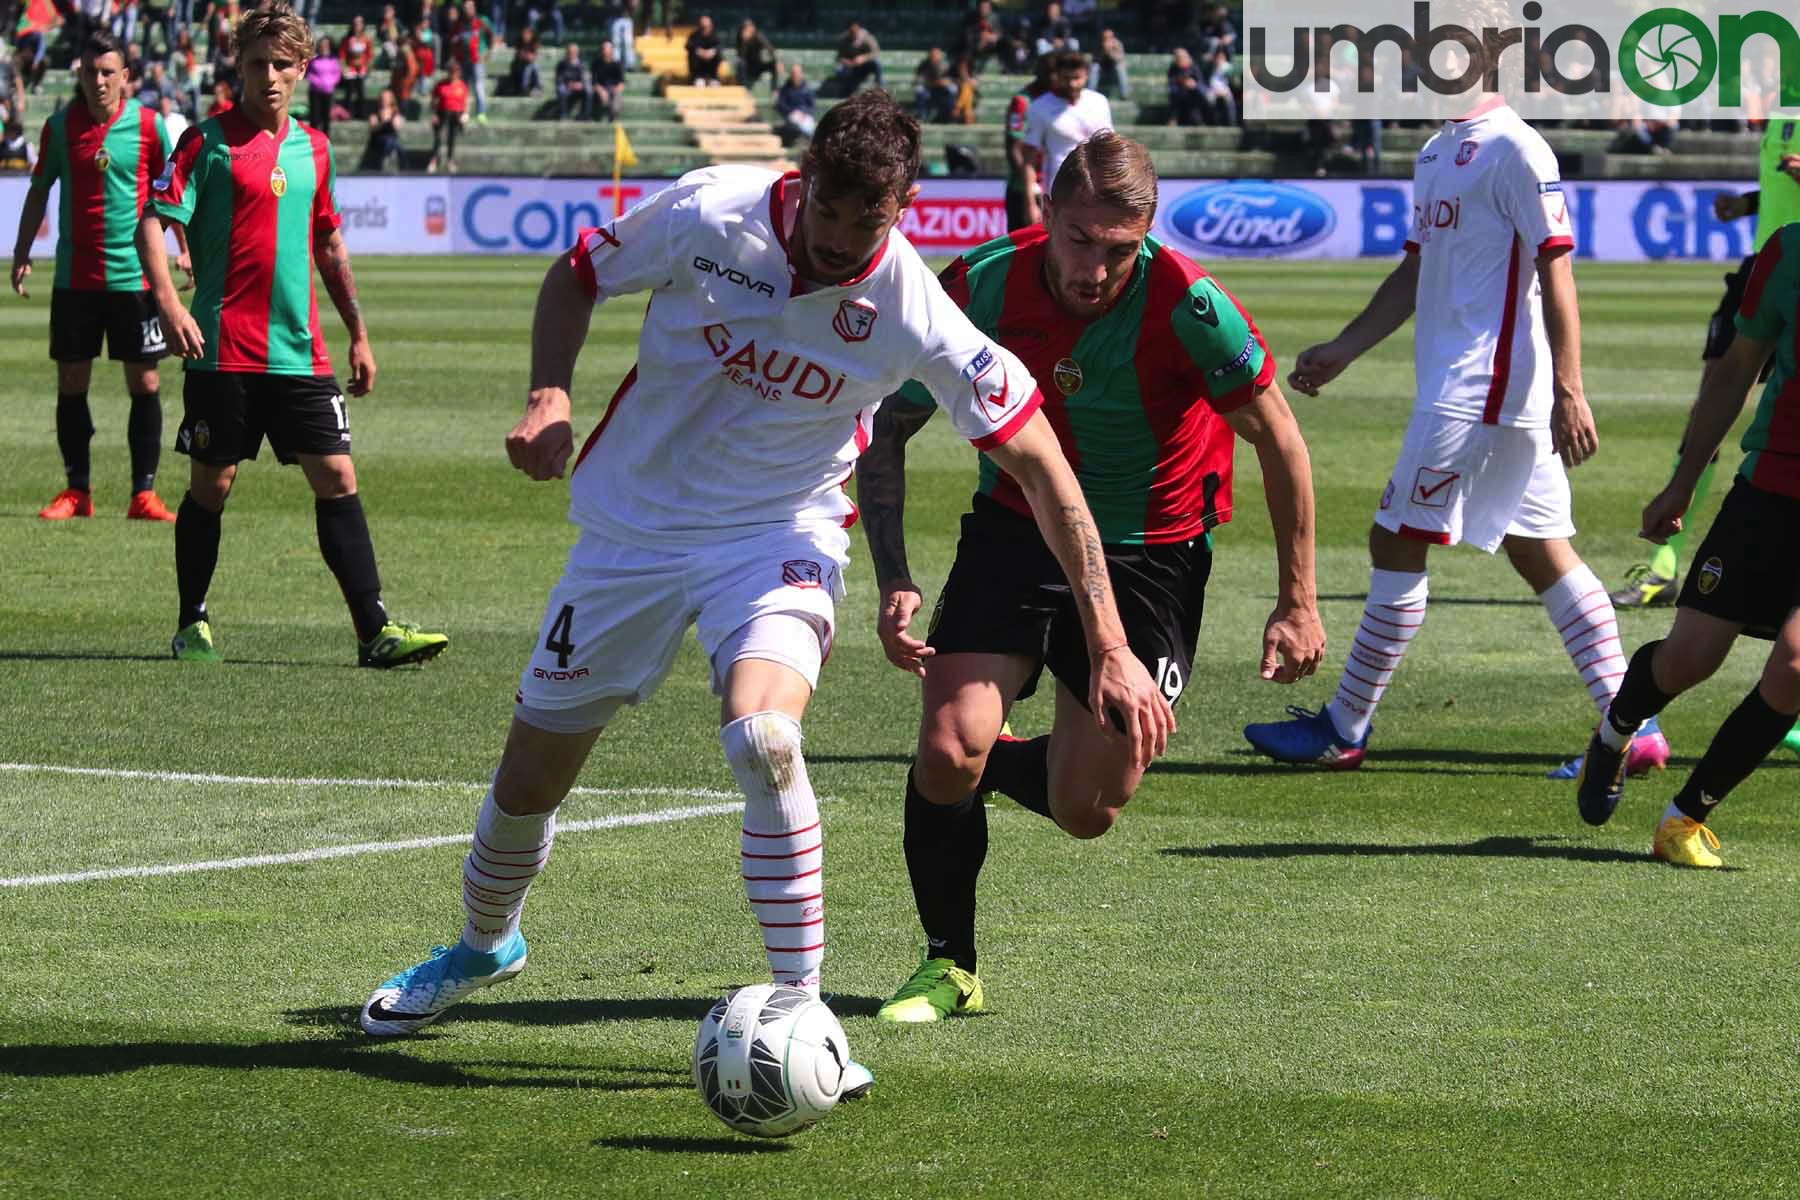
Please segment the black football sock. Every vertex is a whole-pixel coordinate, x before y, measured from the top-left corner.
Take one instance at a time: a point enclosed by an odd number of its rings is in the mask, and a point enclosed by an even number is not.
[[[381,599],[379,577],[371,540],[359,495],[354,494],[330,499],[315,498],[315,508],[318,540],[324,560],[338,581],[350,611],[359,641],[367,642],[376,636],[389,620]]]
[[[1619,690],[1608,709],[1608,719],[1616,733],[1629,736],[1645,721],[1658,715],[1676,696],[1661,690],[1656,683],[1652,666],[1652,658],[1657,647],[1662,644],[1660,639],[1644,644],[1633,654]]]
[[[205,599],[216,567],[220,542],[222,514],[212,512],[201,505],[188,492],[178,508],[175,536],[176,564],[180,610],[178,629],[207,618]]]
[[[985,858],[988,840],[985,807],[974,794],[955,805],[934,805],[917,790],[909,769],[906,787],[903,845],[916,905],[928,943],[928,958],[951,958],[959,968],[973,972],[976,965],[975,932],[976,882]]]
[[[160,390],[132,394],[128,420],[128,443],[130,451],[133,494],[153,489],[159,461],[163,428],[163,419]]]
[[[1796,721],[1793,713],[1781,713],[1768,704],[1758,688],[1753,688],[1717,731],[1697,767],[1673,802],[1684,815],[1703,823],[1714,806],[1749,775],[1778,746]]]
[[[978,787],[980,791],[992,790],[1007,796],[1032,812],[1050,819],[1048,754],[1050,741],[1049,734],[1028,740],[999,738],[991,748]]]
[[[90,453],[89,444],[94,431],[86,392],[74,393],[59,393],[56,411],[56,432],[58,445],[64,464],[68,487],[83,491],[90,491]]]

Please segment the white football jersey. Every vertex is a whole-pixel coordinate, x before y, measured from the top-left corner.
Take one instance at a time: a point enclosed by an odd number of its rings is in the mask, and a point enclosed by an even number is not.
[[[1071,104],[1052,92],[1045,92],[1031,101],[1026,115],[1025,144],[1039,151],[1042,157],[1039,173],[1039,186],[1043,195],[1049,195],[1056,171],[1074,148],[1100,131],[1114,128],[1110,106],[1105,96],[1091,89],[1084,89],[1075,103]]]
[[[1467,120],[1448,122],[1422,148],[1414,172],[1414,219],[1406,250],[1421,254],[1416,299],[1415,359],[1419,407],[1458,418],[1525,427],[1547,427],[1552,403],[1552,367],[1535,259],[1550,248],[1573,245],[1572,227],[1555,157],[1547,142],[1498,97]]]
[[[849,526],[857,511],[842,487],[869,441],[873,415],[883,399],[913,377],[922,380],[961,434],[983,450],[1007,441],[1043,403],[1035,381],[1018,358],[976,330],[896,228],[863,274],[848,283],[801,292],[787,249],[804,191],[798,176],[744,165],[695,170],[602,229],[583,230],[570,261],[596,301],[638,291],[652,292],[639,339],[639,358],[583,447],[571,480],[571,520],[630,543],[654,547],[704,544],[754,528],[828,522]]]

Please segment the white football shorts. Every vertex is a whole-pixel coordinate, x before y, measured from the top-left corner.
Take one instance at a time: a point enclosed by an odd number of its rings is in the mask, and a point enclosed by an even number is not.
[[[550,594],[531,659],[522,673],[517,700],[522,711],[550,714],[576,709],[610,713],[617,703],[636,704],[650,697],[668,674],[690,625],[712,663],[712,690],[719,693],[732,660],[765,657],[794,666],[816,688],[819,663],[831,652],[836,602],[844,596],[842,572],[847,562],[848,534],[836,526],[776,529],[709,546],[649,551],[585,529],[571,550],[563,575]],[[779,614],[802,618],[770,626],[796,630],[819,643],[787,651],[763,638],[736,636],[754,618]]]
[[[1545,540],[1575,535],[1568,478],[1547,429],[1485,424],[1415,409],[1391,477],[1382,496],[1374,522],[1390,532],[1448,546],[1462,542],[1493,554],[1508,534]]]

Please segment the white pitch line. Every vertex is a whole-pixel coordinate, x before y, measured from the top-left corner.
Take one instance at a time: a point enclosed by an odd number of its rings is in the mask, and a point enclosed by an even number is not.
[[[362,778],[240,776],[217,774],[98,768],[22,763],[0,763],[0,772],[57,774],[103,778],[130,779],[166,782],[254,786],[341,787],[364,789],[386,789],[484,791],[489,784],[460,781]],[[729,799],[737,793],[701,788],[604,788],[574,787],[569,794],[616,798],[671,797],[694,799]]]
[[[116,868],[0,879],[0,888],[48,885],[125,878],[139,878],[320,861],[331,859],[469,843],[471,835],[465,833],[388,842],[362,843],[285,853],[186,863]],[[664,823],[741,811],[742,802],[633,813],[558,824],[558,834]],[[671,794],[657,789],[633,789],[640,793]]]

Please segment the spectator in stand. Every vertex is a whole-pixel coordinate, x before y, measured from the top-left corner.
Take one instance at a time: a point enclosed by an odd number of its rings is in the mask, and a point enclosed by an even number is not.
[[[563,46],[564,54],[555,71],[554,79],[556,94],[558,98],[560,119],[568,120],[574,112],[583,120],[591,118],[591,80],[586,67],[580,60],[580,46],[571,40]]]
[[[962,124],[975,124],[980,89],[973,63],[968,57],[962,57],[957,60],[954,82],[955,97],[950,116],[951,123]]]
[[[441,169],[449,173],[456,172],[455,151],[458,134],[469,119],[470,88],[463,78],[460,63],[454,58],[450,58],[444,78],[436,85],[433,95],[433,142],[431,158],[427,170],[434,173]]]
[[[566,24],[559,0],[530,0],[525,11],[525,25],[536,30],[547,20],[552,27],[554,39],[560,44],[566,40]]]
[[[970,60],[977,74],[987,61],[1000,53],[1002,39],[999,23],[994,15],[992,0],[981,0],[964,17],[959,43],[959,53]]]
[[[323,134],[329,135],[335,91],[342,77],[342,66],[331,37],[323,36],[316,39],[313,56],[307,65],[305,75],[309,100],[308,124]]]
[[[604,41],[600,48],[600,57],[593,67],[593,93],[596,117],[603,116],[609,121],[617,121],[619,100],[625,82],[623,64],[619,61],[611,41]]]
[[[36,148],[26,136],[24,126],[16,113],[5,122],[3,140],[0,140],[0,171],[11,172],[28,172],[35,166],[37,158]]]
[[[1064,50],[1079,50],[1079,43],[1074,34],[1072,25],[1063,15],[1060,4],[1054,0],[1046,6],[1043,17],[1038,26],[1034,52],[1039,56]]]
[[[1229,53],[1222,45],[1214,49],[1210,63],[1202,63],[1201,89],[1206,102],[1206,120],[1210,126],[1236,126],[1238,117],[1238,108],[1236,91],[1233,85],[1236,67]],[[1373,63],[1364,63],[1364,68],[1372,75]]]
[[[1030,18],[1021,15],[1008,24],[1002,35],[997,58],[1002,72],[1010,74],[1028,73],[1033,69],[1036,59],[1032,51],[1033,41],[1030,35]]]
[[[392,91],[403,110],[408,102],[413,99],[417,87],[420,74],[415,48],[416,40],[408,36],[400,42],[395,53],[388,90]]]
[[[393,172],[398,170],[402,160],[400,132],[406,122],[392,89],[383,89],[378,99],[376,110],[368,116],[369,138],[360,167],[365,172]]]
[[[486,61],[492,47],[493,36],[490,27],[479,16],[475,0],[464,0],[459,27],[452,41],[456,60],[460,62],[474,105],[474,120],[479,124],[487,124],[486,78]]]
[[[375,32],[375,39],[379,47],[378,66],[392,69],[406,39],[394,5],[385,4]]]
[[[214,82],[211,101],[204,115],[208,119],[215,117],[235,107],[236,102],[231,82],[221,79]]]
[[[423,97],[430,93],[432,82],[437,70],[436,39],[428,20],[422,18],[416,27],[411,44],[415,62],[414,86],[416,95]]]
[[[1103,29],[1095,58],[1097,66],[1097,90],[1111,98],[1130,100],[1130,90],[1126,54],[1121,41],[1112,29]]]
[[[142,46],[136,43],[122,45],[127,82],[127,96],[134,96],[136,88],[143,78],[146,62]]]
[[[361,13],[352,16],[349,28],[342,43],[340,56],[346,104],[352,116],[361,116],[365,103],[366,81],[373,66],[375,49],[373,39],[367,30]]]
[[[27,91],[36,90],[48,65],[48,51],[52,34],[64,18],[53,0],[24,0],[19,12],[14,41],[14,63],[22,85]]]
[[[177,102],[175,94],[171,91],[163,94],[159,108],[159,112],[172,144],[178,144],[181,137],[190,126],[190,122]]]
[[[957,95],[950,77],[950,66],[941,48],[933,46],[915,68],[914,79],[915,113],[921,123],[948,123]]]
[[[770,81],[771,95],[780,83],[781,74],[776,49],[767,35],[760,30],[751,19],[746,18],[740,24],[737,35],[737,52],[739,61],[738,80],[746,89],[753,89],[760,78],[766,73]]]
[[[222,81],[228,84],[235,91],[238,79],[236,47],[230,29],[221,31],[209,44],[209,59],[212,78],[215,84]]]
[[[721,59],[719,38],[710,15],[702,14],[699,18],[695,29],[688,37],[686,43],[686,55],[689,78],[695,86],[718,86]]]
[[[191,115],[198,116],[200,73],[191,32],[185,28],[178,31],[169,58],[170,84],[183,99],[183,109]]]
[[[1199,61],[1203,63],[1211,62],[1218,51],[1223,48],[1228,57],[1235,58],[1238,51],[1236,32],[1224,5],[1217,2],[1206,4],[1198,25]]]
[[[843,98],[851,95],[866,81],[872,79],[876,87],[883,87],[882,67],[879,59],[880,49],[877,40],[856,21],[850,21],[838,45],[835,76],[835,94]]]
[[[154,112],[160,110],[162,97],[172,91],[163,63],[152,60],[145,68],[134,97],[143,107]]]
[[[776,93],[773,107],[783,122],[780,131],[788,138],[801,137],[811,139],[816,125],[816,97],[813,89],[806,79],[802,65],[794,62],[789,68],[788,77]]]
[[[508,76],[501,86],[503,94],[514,96],[527,97],[539,94],[542,90],[541,76],[537,61],[539,54],[539,41],[535,30],[529,25],[525,25],[520,30]]]
[[[111,30],[120,46],[129,46],[133,43],[138,26],[139,12],[136,0],[120,0],[113,9],[111,19]]]
[[[613,42],[622,70],[629,71],[635,69],[638,62],[635,46],[635,20],[638,0],[616,0],[607,7],[607,26],[609,40]]]
[[[21,74],[13,57],[0,56],[0,124],[22,117],[25,104],[25,97]]]
[[[151,39],[154,34],[160,39],[161,57],[166,57],[174,39],[173,12],[170,0],[140,0],[140,20],[143,36],[143,45],[148,53],[151,49]]]
[[[637,18],[636,36],[641,39],[655,22],[653,9],[660,8],[665,41],[673,42],[672,17],[676,6],[673,0],[641,0]]]
[[[1167,94],[1169,110],[1168,124],[1172,126],[1199,126],[1204,124],[1207,104],[1205,97],[1201,90],[1200,72],[1188,49],[1177,46],[1172,53],[1171,64],[1167,70]]]

